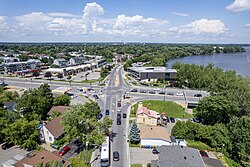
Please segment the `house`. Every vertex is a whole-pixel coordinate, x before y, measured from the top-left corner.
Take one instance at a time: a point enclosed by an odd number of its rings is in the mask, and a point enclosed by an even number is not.
[[[139,102],[137,111],[136,116],[136,120],[137,124],[141,124],[155,126],[157,125],[158,113],[156,111],[150,110],[147,108],[143,106],[142,102]]]
[[[56,111],[62,113],[60,114],[64,114],[67,113],[70,109],[70,107],[68,106],[53,106],[47,114],[48,116],[52,116],[53,112],[55,112]]]
[[[166,166],[173,167],[205,167],[205,163],[204,163],[202,158],[199,152],[199,150],[192,148],[181,146],[175,145],[177,146],[164,146],[166,145],[158,147],[158,160],[152,160],[151,163],[151,167],[168,167]]]
[[[82,64],[83,64],[85,59],[83,58],[85,57],[72,57],[71,59],[70,57],[69,64],[72,66]]]
[[[15,167],[13,165],[17,163],[19,161],[25,157],[24,155],[16,154],[16,155],[12,157],[12,158],[8,160],[3,163],[2,164],[3,167]]]
[[[53,64],[59,66],[59,67],[63,67],[67,65],[67,61],[63,58],[58,58],[60,59],[55,59],[53,62]]]
[[[46,123],[45,122],[40,131],[41,139],[42,140],[43,140],[47,143],[53,143],[58,140],[62,138],[63,137],[65,133],[64,128],[61,124],[62,117],[61,119],[60,115],[59,117],[54,118],[50,121]]]
[[[138,129],[140,129],[141,147],[152,147],[166,145],[171,145],[171,142],[170,137],[168,133],[166,128],[158,126],[142,126]]]
[[[46,163],[51,162],[58,162],[64,167],[68,167],[70,166],[70,162],[69,161],[64,159],[55,153],[50,152],[46,150],[41,150],[43,151],[34,151],[30,153],[25,157],[13,165],[15,167],[35,167],[40,164],[43,164],[44,167]]]
[[[171,143],[172,145],[176,145],[187,146],[188,143],[187,143],[185,139],[177,139],[173,136],[170,136]]]
[[[4,105],[4,109],[11,111],[16,111],[16,107],[15,109],[16,105],[16,102],[5,102],[3,103]]]

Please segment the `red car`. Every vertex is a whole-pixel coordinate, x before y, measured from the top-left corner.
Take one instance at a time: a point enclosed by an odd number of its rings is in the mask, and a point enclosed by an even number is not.
[[[65,146],[59,150],[58,153],[61,157],[62,156],[68,152],[71,148],[69,146]]]

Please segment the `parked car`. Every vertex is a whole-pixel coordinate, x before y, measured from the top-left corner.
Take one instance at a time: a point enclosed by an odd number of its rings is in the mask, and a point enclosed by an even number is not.
[[[107,109],[105,112],[105,115],[109,115],[110,113],[109,109],[108,111]]]
[[[170,121],[168,117],[166,115],[166,122],[169,123]]]
[[[194,97],[202,97],[202,94],[195,94]]]
[[[157,93],[153,91],[149,91],[149,94],[155,94]]]
[[[165,92],[158,92],[160,93],[158,94],[165,95]]]
[[[123,113],[123,118],[126,118],[127,116],[127,114],[125,113]]]
[[[177,91],[176,96],[183,96],[184,95],[183,92],[178,92]]]
[[[170,119],[171,123],[175,123],[175,119],[172,117],[170,117]]]
[[[155,147],[152,151],[153,154],[158,154],[159,152]]]
[[[115,161],[119,161],[119,152],[118,151],[114,151],[113,154],[113,160]]]
[[[199,151],[201,156],[204,157],[209,157],[207,153],[208,152],[203,151],[205,150],[201,150]]]
[[[65,146],[58,151],[58,155],[62,156],[68,152],[68,151],[72,149],[68,146]]]
[[[174,95],[174,93],[172,92],[168,92],[167,95]]]
[[[9,143],[5,142],[7,143],[2,144],[2,149],[5,150],[6,150],[12,147],[13,146],[15,145],[13,143]]]
[[[140,93],[146,93],[146,90],[141,90]]]
[[[136,89],[131,89],[130,93],[131,92],[138,92],[138,90]]]

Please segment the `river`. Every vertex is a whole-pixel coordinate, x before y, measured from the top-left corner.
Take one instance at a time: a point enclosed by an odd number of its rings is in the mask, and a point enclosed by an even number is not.
[[[206,65],[210,63],[212,63],[217,67],[221,68],[224,70],[235,70],[237,74],[244,76],[250,76],[250,47],[245,47],[246,51],[247,52],[239,53],[227,53],[229,54],[220,53],[222,54],[205,55],[190,56],[181,58],[172,59],[168,61],[168,68],[171,68],[173,63],[178,62],[190,64],[202,65]]]

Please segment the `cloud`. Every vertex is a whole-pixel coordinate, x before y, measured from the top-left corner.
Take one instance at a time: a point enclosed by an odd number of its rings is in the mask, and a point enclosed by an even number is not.
[[[250,27],[250,23],[249,23],[244,26],[246,27]]]
[[[189,15],[185,13],[175,12],[171,13],[178,16],[186,17],[190,16]]]
[[[226,9],[232,12],[237,12],[246,10],[250,10],[250,0],[234,0],[234,2],[226,7]]]
[[[35,27],[39,26],[43,24],[47,24],[48,22],[52,20],[52,18],[45,14],[41,12],[33,12],[31,13],[15,17],[16,21],[18,21],[19,22],[21,26],[28,27]]]
[[[199,35],[200,34],[213,34],[217,35],[225,32],[228,29],[224,26],[226,25],[220,20],[215,20],[199,19],[201,20],[196,20],[186,25],[184,25],[176,27],[170,28],[171,33],[172,32],[183,33],[191,33]]]
[[[0,31],[7,30],[8,28],[6,21],[6,18],[8,17],[4,16],[0,16]]]
[[[73,14],[67,13],[66,13],[52,12],[53,13],[48,13],[49,16],[56,17],[81,17]]]
[[[89,18],[98,16],[103,15],[105,11],[103,7],[98,4],[94,2],[92,3],[87,3],[83,10],[83,14],[84,12],[83,17],[85,18]]]

